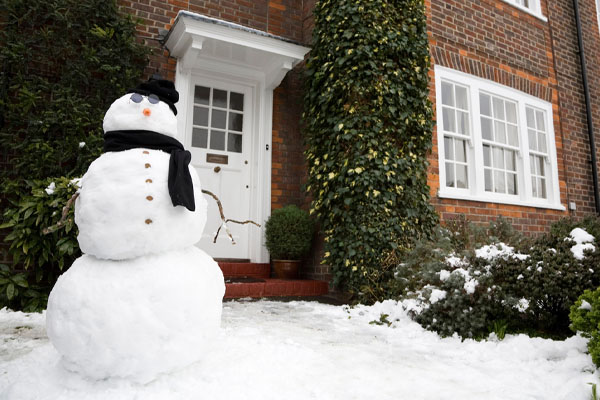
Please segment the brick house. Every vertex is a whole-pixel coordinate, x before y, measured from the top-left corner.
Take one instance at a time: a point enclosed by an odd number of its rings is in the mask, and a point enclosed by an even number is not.
[[[587,113],[573,0],[425,0],[431,56],[430,87],[437,123],[433,138],[429,178],[432,201],[443,221],[463,214],[473,222],[487,222],[501,215],[510,218],[517,229],[530,233],[544,231],[550,222],[568,215],[579,217],[596,213]],[[155,50],[146,72],[174,79],[182,100],[177,104],[181,138],[193,154],[193,161],[205,186],[221,195],[228,218],[265,220],[273,209],[292,203],[302,205],[308,202],[301,185],[306,172],[300,127],[302,104],[302,61],[310,48],[314,0],[258,0],[117,0],[123,11],[141,19],[138,36]],[[579,0],[579,4],[591,103],[590,122],[600,128],[600,78],[600,35],[596,0]],[[268,255],[254,226],[232,227],[241,244],[236,249],[214,246],[213,257],[240,258],[266,264]],[[306,275],[315,278],[328,278],[327,267],[318,265],[318,250]],[[209,241],[218,221],[209,221],[205,240]]]

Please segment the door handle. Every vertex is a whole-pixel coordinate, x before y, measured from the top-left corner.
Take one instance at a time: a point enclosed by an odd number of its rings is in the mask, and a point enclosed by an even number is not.
[[[219,173],[221,169],[221,168],[220,166],[216,166],[214,169],[215,174],[216,173]]]

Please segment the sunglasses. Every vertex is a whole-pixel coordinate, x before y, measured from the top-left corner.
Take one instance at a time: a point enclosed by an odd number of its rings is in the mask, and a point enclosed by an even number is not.
[[[133,93],[129,99],[135,103],[139,103],[143,100],[144,96],[138,93]],[[160,99],[156,95],[152,94],[148,96],[147,95],[148,100],[151,104],[155,104],[159,103]]]

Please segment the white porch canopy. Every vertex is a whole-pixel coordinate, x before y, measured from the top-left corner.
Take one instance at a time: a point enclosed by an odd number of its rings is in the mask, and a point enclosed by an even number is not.
[[[176,78],[175,86],[181,96],[177,105],[179,134],[185,146],[190,146],[193,127],[192,117],[194,106],[194,87],[199,82],[216,86],[236,85],[248,88],[251,114],[243,118],[251,125],[248,132],[250,138],[247,161],[249,178],[249,198],[249,219],[262,223],[269,217],[271,209],[271,166],[273,99],[273,91],[281,82],[287,72],[303,59],[310,49],[287,39],[236,24],[181,10],[165,39],[165,44],[171,55],[177,59]],[[248,258],[253,262],[269,262],[269,255],[263,244],[264,224],[260,231],[253,230],[248,239],[248,250],[244,258]]]

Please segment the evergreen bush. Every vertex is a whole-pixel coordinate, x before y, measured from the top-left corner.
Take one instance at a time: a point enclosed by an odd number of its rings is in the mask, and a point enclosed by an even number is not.
[[[424,0],[368,0],[359,2],[346,0],[316,2],[312,49],[307,62],[307,85],[304,117],[307,161],[309,166],[307,188],[312,194],[311,212],[317,215],[324,234],[325,250],[323,262],[331,265],[334,285],[355,295],[358,301],[371,302],[389,297],[393,288],[393,269],[403,251],[410,246],[412,240],[428,234],[435,225],[437,217],[429,201],[426,155],[431,146],[433,121],[428,84],[429,56]]]
[[[135,40],[135,22],[128,16],[120,15],[115,0],[0,0],[0,145],[11,166],[0,170],[0,196],[4,210],[2,226],[7,229],[11,255],[15,263],[10,269],[14,275],[22,274],[29,285],[40,285],[41,296],[48,293],[61,268],[68,265],[77,252],[76,229],[64,230],[45,237],[39,232],[49,222],[55,220],[47,213],[61,210],[73,188],[67,185],[71,178],[80,177],[93,159],[97,158],[102,148],[102,119],[109,105],[129,88],[137,84],[147,63],[148,49]],[[54,198],[43,197],[43,190],[54,180],[57,187]],[[17,298],[11,289],[10,305],[18,308],[29,300]],[[0,307],[7,305],[6,298],[0,297]],[[39,301],[37,307],[45,307],[45,302]]]
[[[314,228],[314,224],[307,212],[294,205],[287,205],[289,206],[274,210],[265,225],[266,245],[272,259],[283,260],[298,260],[308,253],[310,249]]]
[[[575,332],[579,332],[582,336],[590,339],[588,343],[588,350],[596,366],[600,368],[600,288],[593,290],[586,290],[571,307],[569,316],[571,321],[571,329]]]
[[[481,337],[486,335],[502,322],[508,332],[525,332],[536,335],[555,337],[566,337],[569,333],[569,308],[583,291],[600,286],[600,236],[595,236],[591,247],[580,260],[571,252],[576,243],[569,236],[575,227],[582,227],[589,232],[600,232],[600,223],[598,219],[591,218],[584,221],[563,220],[553,225],[549,233],[528,240],[511,230],[505,222],[496,223],[483,233],[481,228],[467,228],[457,232],[442,228],[437,231],[432,240],[424,240],[417,244],[396,271],[397,284],[404,297],[416,298],[418,306],[413,311],[414,318],[425,327],[446,336],[456,333],[463,337]]]

